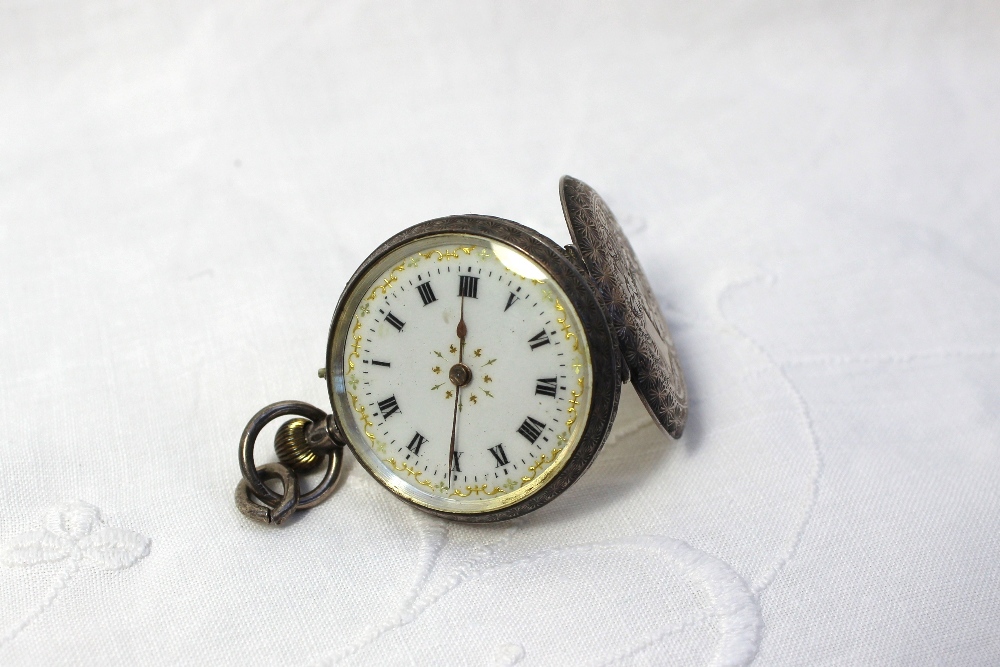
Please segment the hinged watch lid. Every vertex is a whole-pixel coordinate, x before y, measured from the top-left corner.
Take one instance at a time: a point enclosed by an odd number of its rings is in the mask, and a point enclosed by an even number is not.
[[[560,182],[560,194],[567,223],[572,238],[580,252],[609,321],[617,336],[621,351],[631,372],[631,379],[648,411],[665,432],[678,439],[684,430],[688,409],[686,388],[674,345],[655,296],[634,251],[608,206],[598,193],[584,182],[565,175]]]

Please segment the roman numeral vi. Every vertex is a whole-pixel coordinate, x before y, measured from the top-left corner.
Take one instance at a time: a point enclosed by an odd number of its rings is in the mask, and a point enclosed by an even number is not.
[[[463,452],[457,450],[453,452],[452,465],[452,472],[461,472],[460,463],[460,457]]]
[[[531,338],[528,341],[531,351],[546,344],[550,344],[550,340],[547,332],[543,328],[543,330]]]

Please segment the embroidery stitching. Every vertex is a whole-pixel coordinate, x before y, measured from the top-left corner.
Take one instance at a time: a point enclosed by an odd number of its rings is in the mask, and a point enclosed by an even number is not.
[[[10,567],[29,567],[45,563],[64,563],[42,601],[0,636],[0,649],[13,640],[52,605],[79,569],[81,563],[85,561],[108,570],[121,570],[132,566],[149,553],[150,539],[134,531],[106,525],[98,508],[81,501],[74,501],[51,508],[46,514],[43,528],[26,532],[17,537],[0,552],[0,562]]]

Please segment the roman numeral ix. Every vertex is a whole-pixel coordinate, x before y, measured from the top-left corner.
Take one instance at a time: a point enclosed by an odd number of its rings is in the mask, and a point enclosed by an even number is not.
[[[416,455],[419,455],[420,449],[423,444],[428,441],[417,431],[407,446],[407,449]]]
[[[425,282],[417,285],[417,289],[424,306],[436,301],[436,297],[429,282]]]
[[[497,462],[496,466],[497,468],[505,466],[509,464],[509,461],[501,443],[488,449]]]
[[[529,416],[524,421],[517,431],[521,435],[533,444],[541,435],[544,429],[544,423]]]
[[[398,404],[394,395],[377,403],[382,414],[383,420],[387,419],[392,415],[400,411]]]
[[[535,394],[547,396],[554,398],[556,396],[557,386],[557,378],[554,377],[550,378],[541,378],[536,381],[536,385]]]
[[[390,312],[385,316],[385,321],[391,325],[399,331],[402,331],[403,327],[405,326],[405,322],[400,320]]]
[[[537,349],[537,348],[550,343],[550,340],[547,332],[544,329],[528,340],[531,350]]]
[[[460,275],[459,296],[463,297],[477,298],[478,286],[479,277],[464,275]]]

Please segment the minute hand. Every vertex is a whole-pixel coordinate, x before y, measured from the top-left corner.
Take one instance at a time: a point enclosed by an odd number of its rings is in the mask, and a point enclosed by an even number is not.
[[[448,468],[448,488],[451,489],[452,477],[452,466],[455,454],[456,434],[457,418],[459,403],[459,395],[460,389],[456,386],[455,393],[455,399],[453,413],[453,419],[449,453]]]
[[[456,385],[455,392],[455,400],[453,412],[453,421],[449,452],[448,465],[448,487],[451,488],[452,478],[452,469],[454,461],[456,440],[457,418],[460,402],[460,397],[461,385]],[[459,353],[459,364],[463,364],[465,340],[467,333],[467,327],[464,320],[464,296],[461,296],[460,318],[456,332],[460,342]]]

